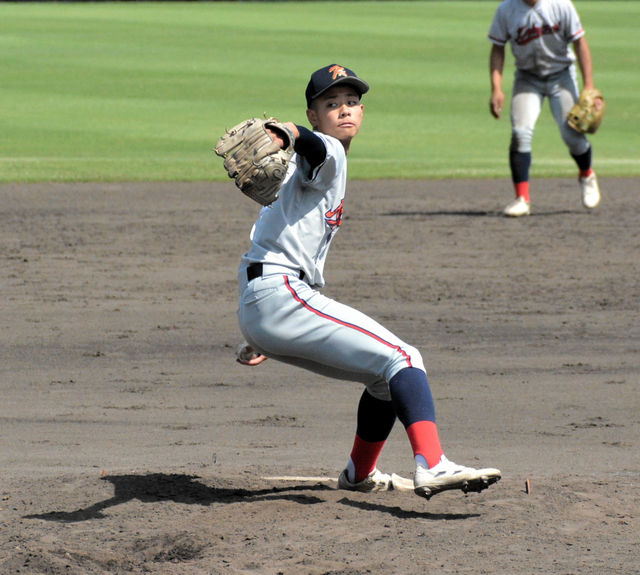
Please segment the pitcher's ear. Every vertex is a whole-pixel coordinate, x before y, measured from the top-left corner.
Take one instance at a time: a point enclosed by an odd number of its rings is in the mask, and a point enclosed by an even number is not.
[[[310,123],[314,130],[316,129],[318,124],[317,121],[317,114],[315,110],[311,109],[307,109],[306,112],[309,123]]]

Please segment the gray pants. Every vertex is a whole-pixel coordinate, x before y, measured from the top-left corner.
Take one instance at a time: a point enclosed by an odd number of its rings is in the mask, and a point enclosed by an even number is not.
[[[571,154],[578,156],[584,154],[589,148],[589,143],[586,137],[570,127],[566,120],[569,111],[579,97],[579,92],[575,64],[566,69],[545,78],[540,78],[532,74],[520,70],[516,70],[511,107],[511,118],[512,128],[511,151],[520,152],[531,152],[533,135],[536,122],[540,114],[544,97],[548,98],[551,110],[555,120],[559,127],[561,135]]]
[[[363,383],[375,398],[390,401],[389,380],[401,370],[410,366],[426,371],[419,351],[408,345],[378,323],[361,312],[324,296],[286,269],[281,267],[281,272],[257,278],[248,283],[244,270],[239,271],[240,291],[238,314],[239,325],[246,340],[256,351],[270,358],[336,379]],[[273,271],[278,266],[269,266]]]

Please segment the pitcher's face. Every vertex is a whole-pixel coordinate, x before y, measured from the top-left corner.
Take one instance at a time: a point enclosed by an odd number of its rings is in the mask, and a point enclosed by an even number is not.
[[[332,87],[313,101],[312,106],[307,112],[309,121],[315,130],[338,139],[348,152],[350,142],[358,133],[361,127],[363,119],[364,107],[360,102],[360,97],[357,91],[347,84]]]

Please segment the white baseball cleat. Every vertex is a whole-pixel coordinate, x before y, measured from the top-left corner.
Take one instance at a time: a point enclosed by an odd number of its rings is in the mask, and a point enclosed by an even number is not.
[[[382,491],[399,490],[409,490],[408,484],[411,484],[410,480],[401,477],[395,474],[390,475],[380,472],[376,467],[363,481],[356,483],[352,483],[349,481],[346,468],[340,475],[338,481],[338,488],[345,490],[362,492],[367,493]]]
[[[583,177],[579,178],[579,182],[582,194],[582,201],[584,206],[589,209],[595,208],[600,202],[601,196],[595,172],[588,177]]]
[[[525,201],[522,197],[518,197],[518,198],[507,206],[504,210],[503,215],[511,217],[518,217],[523,216],[530,215],[531,212],[530,207],[530,203]]]
[[[431,469],[417,465],[414,480],[414,492],[418,495],[429,499],[434,495],[447,490],[461,489],[464,493],[471,492],[480,492],[501,479],[501,472],[497,469],[490,468],[478,470],[456,464],[450,461],[443,455],[439,463]]]

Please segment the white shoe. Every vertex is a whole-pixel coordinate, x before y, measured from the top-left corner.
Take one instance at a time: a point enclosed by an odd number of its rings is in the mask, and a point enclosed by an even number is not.
[[[362,492],[367,493],[382,491],[387,491],[397,489],[402,490],[402,482],[408,482],[409,480],[404,479],[394,474],[392,476],[380,472],[376,467],[363,481],[356,483],[351,483],[348,478],[347,469],[343,470],[338,480],[338,488],[345,490]]]
[[[504,210],[503,215],[511,217],[518,217],[523,216],[530,215],[531,212],[530,207],[530,203],[525,201],[522,197],[518,197],[518,198],[507,206]]]
[[[460,489],[465,493],[470,492],[480,492],[501,479],[501,472],[497,469],[488,468],[478,470],[456,464],[450,461],[443,455],[439,463],[431,469],[417,465],[414,481],[414,492],[418,495],[429,499],[434,495],[447,490]]]
[[[595,172],[588,177],[583,177],[579,178],[579,182],[582,194],[582,201],[584,206],[589,209],[595,208],[600,202],[601,196]]]

